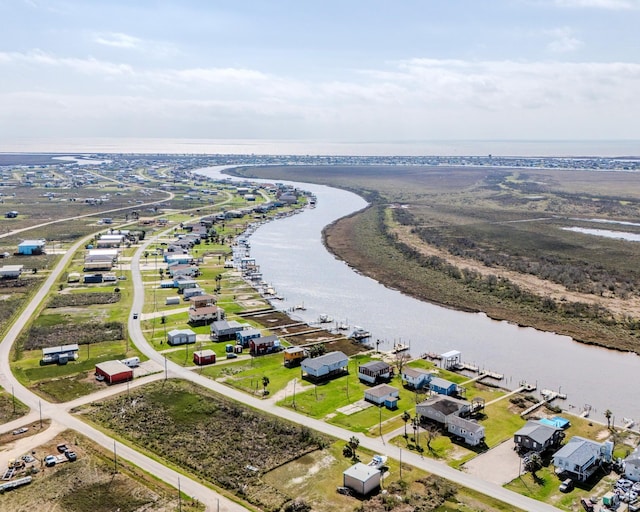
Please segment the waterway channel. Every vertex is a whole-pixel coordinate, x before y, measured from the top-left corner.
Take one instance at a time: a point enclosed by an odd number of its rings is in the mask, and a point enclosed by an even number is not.
[[[358,273],[328,252],[322,243],[321,232],[326,225],[365,206],[367,202],[353,193],[320,185],[293,183],[299,188],[310,191],[317,196],[317,206],[302,213],[260,226],[250,238],[251,254],[259,265],[264,278],[284,299],[274,303],[279,309],[289,310],[297,305],[304,305],[305,310],[296,310],[293,314],[308,322],[315,322],[322,313],[336,320],[363,327],[371,332],[373,340],[381,339],[380,350],[391,350],[395,341],[409,344],[411,355],[417,357],[426,352],[441,353],[451,350],[461,350],[463,360],[480,368],[505,374],[501,386],[515,389],[522,380],[537,385],[538,391],[546,388],[566,394],[567,400],[557,400],[556,405],[578,415],[587,403],[591,406],[590,418],[605,423],[604,410],[612,410],[616,425],[623,425],[623,417],[640,420],[640,406],[638,382],[640,378],[640,357],[634,354],[614,351],[578,343],[568,337],[489,319],[486,315],[456,311],[414,299]],[[196,171],[216,179],[226,178],[217,166]]]

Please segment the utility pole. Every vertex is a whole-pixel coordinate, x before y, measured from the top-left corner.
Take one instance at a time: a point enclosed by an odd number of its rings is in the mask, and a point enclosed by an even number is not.
[[[39,406],[40,424],[40,425],[41,430],[43,426],[42,417],[42,411],[41,400],[39,400]]]
[[[178,489],[179,507],[179,512],[183,511],[182,510],[181,505],[181,491],[180,482],[180,478],[178,478]]]
[[[166,381],[168,377],[167,366],[167,358],[165,354],[164,358],[165,374],[165,381]]]
[[[14,416],[16,412],[15,396],[14,389],[14,388],[12,385],[12,393],[13,411]]]
[[[114,473],[116,473],[118,472],[117,467],[117,461],[116,446],[116,442],[114,439],[114,445],[113,449],[114,453]]]

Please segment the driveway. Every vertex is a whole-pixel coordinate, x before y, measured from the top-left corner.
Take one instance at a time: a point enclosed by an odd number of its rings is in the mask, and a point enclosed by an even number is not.
[[[507,440],[496,447],[478,456],[463,465],[463,470],[468,474],[477,476],[487,481],[500,485],[504,485],[519,476],[521,459],[513,448],[514,444],[512,440]]]

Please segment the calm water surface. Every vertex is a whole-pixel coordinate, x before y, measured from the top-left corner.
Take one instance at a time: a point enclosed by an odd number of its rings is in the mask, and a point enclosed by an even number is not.
[[[545,388],[568,394],[567,400],[555,402],[565,409],[578,414],[587,403],[592,406],[591,417],[597,421],[606,421],[603,414],[608,407],[614,414],[616,423],[621,425],[623,417],[640,420],[640,404],[637,385],[640,379],[640,357],[630,353],[623,353],[580,344],[567,337],[489,319],[484,315],[456,311],[416,300],[356,272],[328,252],[322,244],[321,231],[329,223],[365,206],[366,202],[355,194],[319,185],[295,184],[301,188],[312,191],[318,199],[317,207],[300,214],[263,225],[250,238],[251,254],[259,264],[264,277],[284,299],[280,304],[280,309],[286,310],[303,303],[307,311],[296,311],[295,315],[308,322],[316,321],[320,314],[327,314],[337,320],[361,326],[372,332],[373,338],[383,340],[380,350],[390,350],[395,340],[410,344],[412,356],[418,357],[425,352],[440,353],[451,350],[460,350],[464,361],[505,375],[504,385],[514,389],[521,380],[538,384],[538,390]],[[218,178],[220,168],[207,168],[198,172]]]

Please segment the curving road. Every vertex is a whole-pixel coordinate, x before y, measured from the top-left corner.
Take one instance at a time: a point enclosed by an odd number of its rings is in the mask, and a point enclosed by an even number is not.
[[[103,392],[65,404],[53,404],[42,399],[20,384],[11,373],[9,358],[11,347],[28,319],[36,312],[37,308],[66,266],[73,255],[90,236],[75,244],[63,257],[0,344],[0,384],[6,389],[13,389],[15,396],[36,412],[41,408],[43,417],[51,418],[56,425],[76,430],[109,450],[115,450],[118,457],[122,457],[166,482],[177,486],[178,480],[182,491],[204,503],[208,510],[239,512],[247,509],[220,495],[204,485],[173,470],[129,447],[116,442],[106,434],[83,422],[67,411],[74,406],[125,391],[124,385],[114,386]],[[238,401],[296,423],[301,424],[346,441],[355,434],[351,431],[299,414],[289,409],[277,407],[273,402],[259,399],[209,379],[167,360],[167,369],[170,377],[177,377],[188,380]],[[482,493],[489,495],[515,507],[532,512],[550,512],[558,509],[510,491],[497,485],[459,471],[436,461],[405,450],[402,454],[403,463],[410,464]],[[133,311],[142,311],[144,303],[144,287],[140,271],[140,257],[156,236],[141,244],[131,262],[133,290]],[[166,360],[146,341],[138,321],[129,316],[128,325],[129,334],[138,349],[150,359],[163,366]],[[400,448],[386,444],[383,438],[371,438],[355,433],[363,447],[396,459],[400,456]],[[134,385],[139,385],[164,375],[160,374],[135,381]]]

